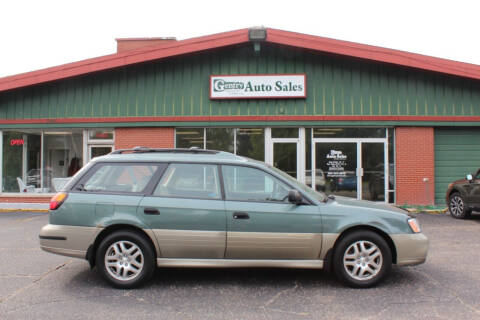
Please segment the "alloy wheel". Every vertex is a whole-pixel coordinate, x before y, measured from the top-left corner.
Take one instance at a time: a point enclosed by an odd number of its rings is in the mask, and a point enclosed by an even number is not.
[[[122,281],[128,281],[134,279],[141,274],[144,264],[144,258],[142,250],[135,243],[128,241],[123,240],[112,243],[106,251],[104,261],[107,272],[115,279]]]
[[[462,216],[464,212],[465,208],[463,200],[460,196],[456,195],[452,197],[450,201],[450,213],[455,216]]]
[[[371,279],[379,273],[382,267],[383,261],[382,253],[379,247],[372,242],[363,240],[359,240],[351,244],[344,253],[343,264],[346,271],[349,276],[356,280],[363,281]]]

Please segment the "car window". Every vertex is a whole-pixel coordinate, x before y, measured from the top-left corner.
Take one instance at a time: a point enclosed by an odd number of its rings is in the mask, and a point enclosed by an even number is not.
[[[217,165],[201,164],[192,164],[172,163],[166,170],[161,179],[154,192],[154,195],[170,197],[198,198],[207,199],[220,199],[221,197]]]
[[[103,164],[95,173],[84,182],[83,190],[88,191],[117,192],[142,192],[145,188],[158,168],[157,166],[149,164]]]
[[[255,201],[288,202],[288,195],[290,187],[275,177],[261,170],[255,168],[240,166],[232,166],[226,165],[221,167],[224,181],[226,200]]]

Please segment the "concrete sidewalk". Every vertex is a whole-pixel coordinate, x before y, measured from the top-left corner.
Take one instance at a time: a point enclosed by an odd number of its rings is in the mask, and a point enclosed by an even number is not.
[[[48,212],[49,208],[49,203],[0,203],[0,212],[14,212],[19,211],[38,212]]]

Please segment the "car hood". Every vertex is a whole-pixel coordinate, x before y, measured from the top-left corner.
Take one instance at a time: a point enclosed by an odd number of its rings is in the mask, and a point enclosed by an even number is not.
[[[463,184],[468,182],[468,180],[466,179],[458,179],[460,180],[456,180],[451,183],[453,184]]]
[[[390,205],[380,202],[375,202],[364,200],[359,200],[346,197],[335,196],[335,200],[339,205],[346,206],[358,207],[366,209],[370,209],[377,210],[383,212],[390,212],[396,214],[411,215],[406,210]]]

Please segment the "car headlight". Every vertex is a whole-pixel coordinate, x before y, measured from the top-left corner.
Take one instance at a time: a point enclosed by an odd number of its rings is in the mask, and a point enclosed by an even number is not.
[[[407,220],[408,222],[408,224],[413,232],[416,233],[420,233],[421,231],[420,224],[419,224],[417,219],[415,218],[411,218]]]

